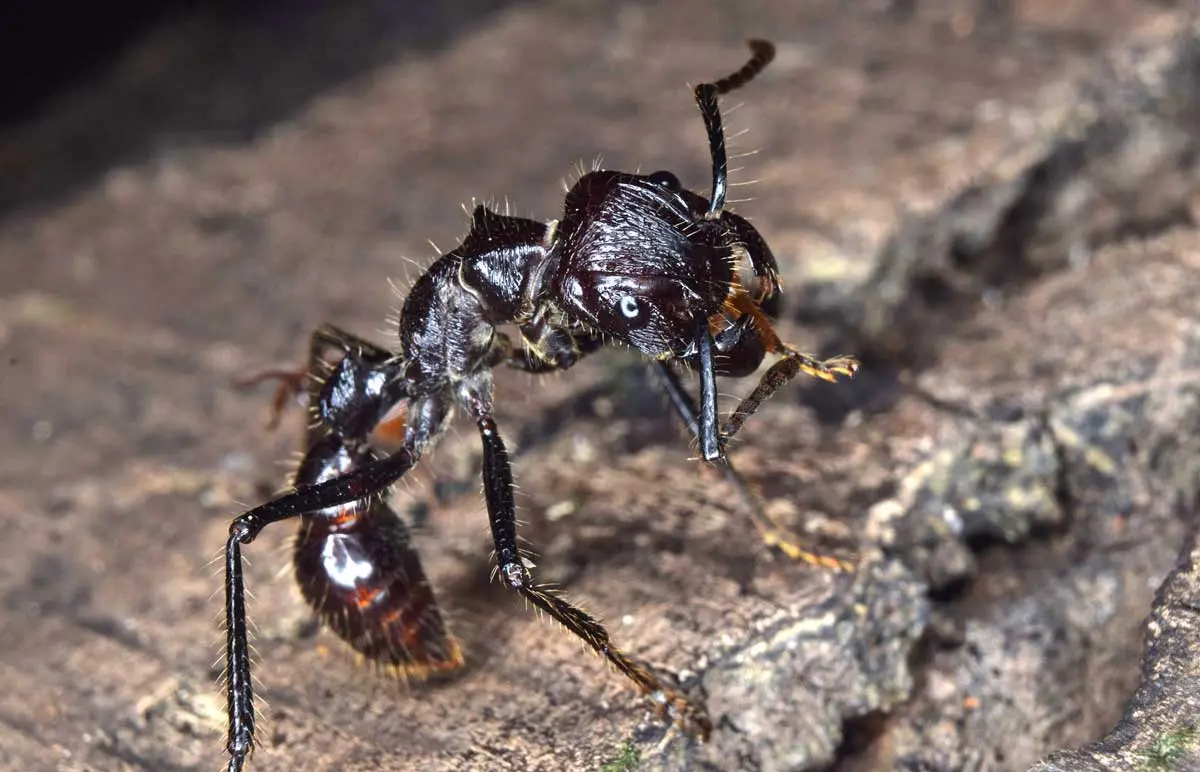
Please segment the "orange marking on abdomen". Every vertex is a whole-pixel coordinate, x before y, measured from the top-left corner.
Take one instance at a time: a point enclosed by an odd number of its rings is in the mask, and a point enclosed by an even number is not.
[[[338,514],[328,519],[334,527],[341,528],[345,528],[355,524],[358,520],[360,515],[354,505],[339,507]]]
[[[384,590],[365,587],[357,585],[355,589],[354,598],[356,604],[360,609],[364,609],[373,604]]]
[[[375,428],[372,433],[372,439],[386,445],[398,445],[403,442],[407,424],[408,406],[407,402],[402,402],[390,411]]]

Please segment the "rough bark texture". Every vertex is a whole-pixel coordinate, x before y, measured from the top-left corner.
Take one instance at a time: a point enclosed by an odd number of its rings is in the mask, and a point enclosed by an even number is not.
[[[752,133],[734,142],[753,201],[740,204],[779,254],[789,294],[780,326],[789,340],[863,354],[868,366],[852,387],[792,386],[745,426],[734,453],[774,509],[805,540],[854,546],[862,556],[854,575],[828,574],[766,553],[731,489],[696,461],[628,352],[600,355],[556,379],[500,374],[497,390],[538,572],[609,621],[618,641],[704,695],[718,729],[703,747],[660,725],[624,682],[492,582],[474,433],[450,434],[397,502],[421,527],[422,553],[469,658],[463,674],[442,683],[401,686],[360,667],[329,633],[314,631],[286,569],[289,526],[274,527],[247,549],[264,720],[254,770],[999,770],[1200,769],[1200,558],[1195,537],[1200,470],[1200,177],[1200,26],[1190,9],[1149,2],[760,2],[598,5],[559,0],[545,4],[453,3],[405,15],[392,3],[196,13],[156,30],[89,86],[0,137],[0,412],[0,519],[8,535],[0,555],[0,769],[215,770],[224,759],[216,555],[231,517],[279,483],[302,418],[295,410],[282,433],[262,431],[267,395],[228,387],[237,374],[299,356],[306,331],[324,319],[373,335],[418,267],[466,230],[459,201],[508,199],[521,214],[555,217],[572,164],[601,155],[609,168],[671,168],[698,190],[708,181],[703,131],[686,86],[738,65],[748,35],[778,41],[780,61],[738,99],[727,123]]]

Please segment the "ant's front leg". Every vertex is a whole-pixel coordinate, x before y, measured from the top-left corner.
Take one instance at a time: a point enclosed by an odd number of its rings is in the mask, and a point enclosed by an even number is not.
[[[601,349],[606,341],[599,336],[563,327],[553,326],[542,320],[520,326],[523,344],[515,346],[508,337],[498,333],[494,347],[496,364],[502,363],[511,368],[535,374],[555,372],[568,369],[585,356]]]
[[[651,372],[657,384],[665,393],[675,413],[684,425],[691,441],[698,441],[701,431],[698,419],[699,411],[695,401],[682,384],[672,362],[668,360],[660,360],[655,362]],[[760,505],[758,498],[740,474],[735,469],[730,459],[726,456],[725,463],[719,466],[726,478],[737,490],[751,508],[757,510]]]
[[[697,436],[703,458],[708,462],[726,461],[724,448],[727,442],[775,391],[801,372],[826,381],[836,381],[839,376],[852,377],[860,364],[854,358],[840,356],[822,361],[791,348],[781,341],[767,318],[745,293],[733,297],[734,308],[740,315],[734,322],[714,336],[708,319],[697,320],[693,341],[693,353],[685,359],[696,367],[700,381],[700,399],[697,420]],[[743,400],[724,425],[718,426],[717,409],[716,374],[742,376],[752,373],[767,353],[781,354],[783,358],[765,373],[753,392]]]
[[[762,343],[755,334],[751,318],[744,316],[714,336],[708,318],[697,319],[693,339],[694,353],[686,359],[696,367],[700,382],[699,407],[688,398],[685,404],[672,395],[671,384],[667,384],[668,392],[676,409],[699,444],[704,461],[728,463],[719,429],[718,408],[718,396],[715,379],[718,370],[724,375],[739,375],[753,372],[761,361],[764,351]],[[674,373],[668,367],[659,371],[666,377],[674,378]],[[677,392],[682,399],[683,393],[680,388]]]
[[[780,388],[802,372],[812,377],[831,382],[836,381],[839,376],[853,377],[859,366],[859,361],[849,356],[839,356],[824,360],[820,360],[781,344],[775,351],[784,355],[762,377],[754,390],[742,400],[720,429],[720,442],[723,447],[741,428],[747,419],[751,416]]]
[[[759,305],[743,291],[727,301],[738,315],[734,322],[716,335],[715,344],[719,357],[716,366],[721,374],[739,377],[751,374],[769,352],[783,357],[764,374],[751,394],[745,397],[720,429],[718,444],[719,452],[723,453],[726,444],[752,415],[781,387],[801,372],[821,380],[836,382],[840,376],[853,377],[860,363],[852,357],[842,356],[821,360],[790,347],[781,340]],[[708,368],[705,357],[705,338],[712,338],[706,327],[698,331],[696,358],[700,368],[703,400],[704,373]],[[708,345],[708,361],[713,362],[712,345]],[[701,419],[701,432],[710,430]]]
[[[658,710],[690,734],[705,741],[713,728],[705,711],[662,683],[650,670],[617,648],[601,622],[556,594],[538,586],[519,550],[512,470],[506,447],[498,431],[492,412],[491,373],[483,372],[462,384],[461,399],[476,421],[483,447],[483,484],[499,574],[504,583],[569,630],[636,684],[655,703]]]
[[[768,548],[778,549],[790,558],[833,570],[848,571],[853,569],[852,564],[840,558],[811,551],[793,542],[786,534],[787,529],[766,509],[761,498],[735,468],[731,460],[726,455],[724,464],[719,465],[727,481],[733,485],[746,503],[753,524]],[[675,412],[687,428],[691,438],[696,439],[699,435],[698,409],[695,402],[683,385],[670,361],[659,361],[651,372],[656,376],[655,380],[665,392]]]

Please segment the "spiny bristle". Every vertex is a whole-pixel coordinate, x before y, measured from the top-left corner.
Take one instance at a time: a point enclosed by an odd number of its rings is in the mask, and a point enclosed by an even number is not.
[[[397,285],[395,281],[390,277],[385,277],[385,280],[394,295],[402,300],[407,296],[407,293],[403,292]],[[398,314],[398,309],[396,313]]]
[[[745,100],[735,102],[726,104],[724,101],[721,105],[721,110],[723,117],[727,117],[741,110],[746,104]]]

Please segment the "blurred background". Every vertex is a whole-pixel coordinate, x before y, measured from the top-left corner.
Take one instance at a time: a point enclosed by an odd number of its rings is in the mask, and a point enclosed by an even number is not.
[[[1116,233],[1144,238],[1193,223],[1193,176],[1153,209],[1136,187],[1074,210],[1054,208],[1086,163],[1058,150],[1074,122],[1063,112],[1093,97],[1075,88],[1138,29],[1181,29],[1176,3],[1151,0],[753,0],[749,2],[256,1],[247,3],[119,2],[78,8],[49,4],[5,11],[0,40],[0,526],[0,768],[32,770],[200,770],[221,766],[225,720],[219,677],[220,548],[230,519],[281,484],[303,420],[293,409],[278,432],[265,430],[269,392],[232,389],[234,379],[265,366],[299,361],[309,329],[326,320],[389,344],[398,295],[429,261],[462,238],[472,200],[545,220],[559,216],[564,183],[595,162],[625,170],[669,168],[696,191],[709,185],[706,142],[689,87],[740,66],[748,36],[775,40],[780,56],[762,78],[724,104],[735,162],[733,198],[773,245],[789,292],[780,328],[803,348],[857,352],[872,363],[857,386],[838,391],[799,384],[743,431],[738,459],[778,515],[807,538],[867,544],[896,532],[877,505],[901,495],[905,471],[968,430],[926,403],[902,398],[913,361],[974,410],[1002,390],[1008,417],[1038,412],[1013,395],[1047,395],[1059,378],[1089,381],[1093,350],[1125,351],[1095,332],[1135,316],[1086,293],[1121,291],[1121,258],[1089,262]],[[497,396],[541,573],[608,621],[623,645],[674,673],[701,677],[720,731],[701,749],[660,726],[620,679],[489,581],[488,540],[472,431],[452,433],[401,498],[470,664],[448,685],[395,687],[310,624],[288,573],[288,524],[273,528],[248,549],[262,693],[269,705],[254,769],[1023,769],[1050,753],[1104,736],[1137,686],[1142,620],[1169,566],[1183,539],[1183,515],[1146,520],[1155,537],[1114,558],[1093,526],[1052,524],[1028,554],[1010,547],[1038,530],[1031,524],[917,538],[846,578],[771,559],[719,477],[699,469],[630,355],[614,352],[532,387],[525,376],[499,374]],[[1053,240],[1010,285],[981,257],[991,294],[914,268],[903,284],[926,321],[900,343],[869,318],[905,230],[924,215],[980,224],[976,204],[1009,196],[1015,181],[1038,194],[1011,194],[1034,208],[1109,218]],[[1014,305],[1004,304],[1047,266],[1102,266]],[[1028,208],[1009,206],[995,231],[1042,244]],[[968,272],[971,246],[934,268]],[[1164,347],[1161,329],[1140,330],[1141,351]],[[1016,645],[1012,630],[1038,629],[1050,637]],[[1156,68],[1158,44],[1133,48]],[[1176,306],[1146,294],[1136,308]],[[1133,199],[1152,209],[1125,223]],[[1063,322],[1046,309],[1085,309]],[[1146,284],[1191,288],[1183,277]],[[767,659],[738,658],[759,643]]]

